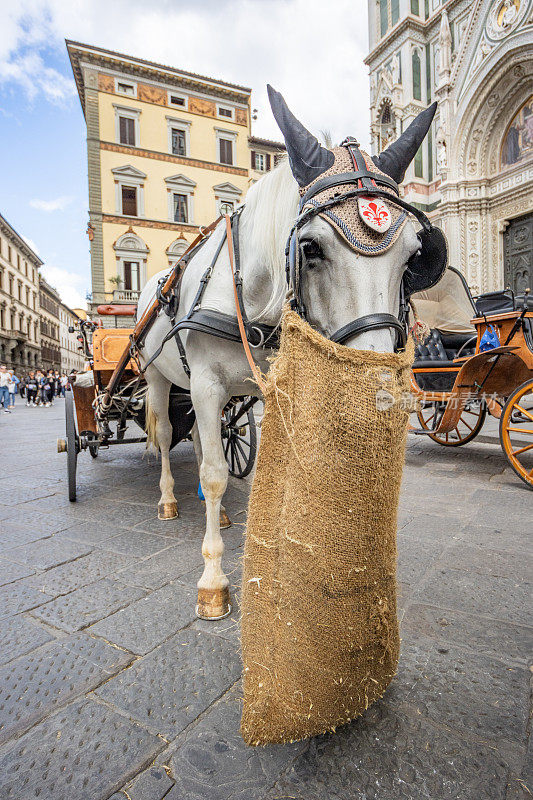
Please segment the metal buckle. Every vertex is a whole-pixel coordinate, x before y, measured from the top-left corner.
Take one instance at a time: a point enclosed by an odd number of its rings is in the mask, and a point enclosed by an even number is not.
[[[249,341],[249,344],[252,349],[256,349],[261,347],[263,346],[265,341],[265,337],[263,331],[258,328],[255,326],[251,326],[252,331],[256,331],[259,333],[260,339],[260,340],[258,344],[254,344]]]

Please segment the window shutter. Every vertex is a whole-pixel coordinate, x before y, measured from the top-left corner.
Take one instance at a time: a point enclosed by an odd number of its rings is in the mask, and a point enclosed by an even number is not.
[[[256,165],[255,159],[256,155],[255,151],[252,150],[251,153],[251,168],[254,169],[255,169]]]
[[[266,154],[266,171],[270,171],[271,165],[271,158],[270,154]]]

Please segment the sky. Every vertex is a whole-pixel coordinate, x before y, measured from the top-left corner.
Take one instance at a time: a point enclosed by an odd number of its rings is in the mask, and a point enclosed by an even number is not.
[[[86,228],[88,219],[86,129],[65,46],[66,38],[143,58],[252,88],[252,107],[257,109],[257,120],[251,124],[253,135],[279,140],[280,134],[269,108],[266,93],[267,81],[282,92],[292,111],[315,136],[327,131],[335,143],[352,134],[367,148],[369,140],[369,103],[368,70],[362,61],[368,52],[367,0],[149,0],[0,0],[0,212],[44,261],[43,274],[70,307],[84,307],[86,294],[90,289],[90,256]]]

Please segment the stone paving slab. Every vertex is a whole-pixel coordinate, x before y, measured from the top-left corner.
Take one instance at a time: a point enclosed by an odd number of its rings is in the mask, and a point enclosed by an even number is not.
[[[0,743],[23,731],[69,700],[97,686],[113,672],[98,663],[115,664],[116,671],[131,661],[131,655],[123,653],[117,658],[118,651],[101,641],[88,638],[80,648],[79,642],[73,642],[71,647],[64,646],[61,642],[55,641],[0,668]]]
[[[507,663],[514,661],[527,665],[531,660],[533,639],[530,628],[458,611],[446,610],[432,606],[413,603],[409,607],[402,620],[402,634],[415,642],[419,636],[430,637],[445,646],[446,643],[470,649],[477,653],[501,660]]]
[[[145,594],[142,590],[127,586],[111,579],[105,578],[101,580],[76,590],[69,594],[50,601],[47,605],[33,611],[33,615],[56,628],[71,632],[87,627],[143,596]]]
[[[169,548],[118,572],[116,577],[127,584],[153,590],[159,588],[195,568],[197,572],[201,574],[204,562],[198,541],[180,540],[176,546]]]
[[[188,729],[171,758],[170,763],[176,784],[166,797],[172,800],[258,800],[264,796],[266,788],[273,785],[278,778],[309,745],[305,742],[283,745],[252,748],[245,745],[239,733],[241,710],[241,691],[236,687],[210,708],[195,725]]]
[[[387,703],[413,705],[419,713],[430,718],[436,722],[458,730],[463,729],[484,738],[519,740],[525,736],[528,713],[525,692],[529,676],[527,670],[517,665],[507,665],[495,660],[417,635],[415,639],[403,639],[398,672],[386,695]]]
[[[238,680],[242,667],[234,646],[220,637],[211,637],[199,631],[183,630],[136,663],[128,670],[112,679],[99,689],[96,694],[110,704],[128,713],[134,719],[155,730],[169,740],[175,739],[184,728]]]
[[[138,777],[121,792],[116,797],[120,800],[157,800],[162,800],[174,785],[174,780],[170,778],[164,768],[152,766]]]
[[[180,584],[176,583],[165,586],[90,627],[89,632],[93,635],[99,636],[137,654],[144,654],[152,650],[194,619],[197,596],[195,592]]]
[[[145,558],[172,546],[176,543],[171,537],[154,535],[139,531],[131,530],[122,533],[110,539],[103,541],[100,546],[105,550],[109,550],[116,553],[126,554],[140,558]]]
[[[461,570],[446,568],[439,569],[426,578],[424,585],[419,588],[414,596],[416,602],[477,614],[514,623],[527,625],[531,623],[532,615],[531,605],[533,596],[531,584],[511,578],[481,574],[474,574]]]
[[[478,524],[469,524],[464,527],[462,534],[463,540],[472,544],[498,551],[525,553],[531,553],[531,528],[521,529],[514,524],[511,517],[507,525],[491,522],[484,526]],[[527,516],[528,503],[522,499],[522,503],[517,505],[521,512],[525,514],[527,522],[531,519],[532,511]],[[477,518],[473,521],[477,523]]]
[[[533,559],[531,553],[504,552],[490,549],[486,547],[464,542],[455,543],[439,556],[439,564],[448,567],[495,577],[501,577],[513,579],[520,581],[531,581],[533,577]]]
[[[0,553],[3,557],[7,550],[33,542],[51,535],[46,533],[40,528],[25,527],[21,521],[14,522],[10,520],[2,520],[0,527]]]
[[[0,755],[0,797],[4,800],[27,800],[31,797],[38,797],[44,800],[103,800],[141,770],[164,748],[166,742],[109,709],[91,701],[79,701],[39,724]]]
[[[460,738],[456,732],[435,724],[424,717],[396,710],[379,701],[368,710],[360,720],[338,729],[335,734],[319,737],[311,741],[308,750],[298,758],[272,790],[260,796],[262,800],[281,800],[285,798],[302,800],[504,800],[508,779],[512,773],[508,764],[495,748],[484,743]],[[207,793],[197,798],[207,798]]]
[[[55,597],[69,592],[117,572],[122,569],[131,565],[135,562],[134,558],[114,553],[97,550],[75,560],[50,569],[31,578],[27,583],[47,594]]]
[[[0,559],[0,586],[13,582],[17,580],[34,574],[35,570],[27,566],[18,564],[13,562],[10,562]]]
[[[108,539],[110,539],[130,529],[119,527],[120,520],[116,521],[111,519],[107,521],[99,521],[98,524],[83,520],[70,525],[57,535],[66,538],[81,542],[90,545],[100,545]]]
[[[45,603],[50,601],[50,597],[25,584],[26,578],[0,588],[0,618],[10,617],[21,612],[36,608]]]
[[[9,662],[20,656],[32,651],[53,639],[52,635],[37,624],[27,619],[24,616],[19,615],[1,620],[0,621],[0,664],[4,664]]]
[[[49,538],[4,551],[3,558],[20,564],[24,564],[41,569],[47,569],[78,558],[91,552],[93,547],[70,541],[64,541],[56,542],[53,536]]]

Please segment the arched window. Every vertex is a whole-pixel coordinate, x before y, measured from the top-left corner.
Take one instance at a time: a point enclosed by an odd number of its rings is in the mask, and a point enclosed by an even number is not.
[[[396,137],[395,121],[395,117],[389,100],[386,100],[379,115],[379,150],[382,151],[392,143]]]
[[[501,150],[501,167],[507,167],[524,160],[533,154],[533,95],[518,111],[512,119],[504,135]]]
[[[146,244],[132,229],[118,238],[113,247],[115,251],[117,272],[115,276],[109,276],[114,287],[113,292],[113,300],[135,301],[146,282],[146,263],[149,250]]]
[[[419,51],[415,49],[412,54],[412,76],[413,98],[417,100],[421,100],[421,65]]]
[[[183,237],[179,237],[172,242],[169,246],[166,251],[168,259],[169,266],[172,267],[176,264],[179,259],[187,249],[190,243]]]

